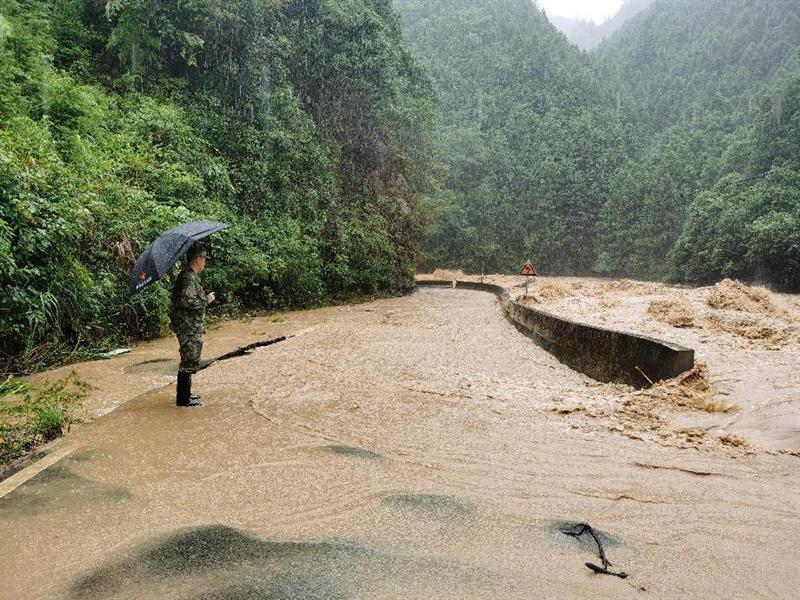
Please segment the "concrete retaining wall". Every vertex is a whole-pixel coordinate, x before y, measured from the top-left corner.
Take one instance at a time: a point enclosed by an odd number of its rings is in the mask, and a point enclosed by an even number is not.
[[[456,287],[460,289],[469,289],[481,291],[486,291],[494,294],[503,300],[510,300],[510,297],[506,289],[498,285],[485,283],[465,281],[456,281]],[[453,282],[445,280],[417,280],[417,286],[453,287]]]
[[[457,281],[457,287],[492,292],[501,299],[506,317],[523,332],[565,364],[600,381],[623,383],[637,387],[646,387],[651,384],[647,380],[657,381],[674,377],[694,367],[694,351],[679,345],[645,336],[612,330],[576,322],[512,300],[506,289],[500,286],[475,282]],[[453,282],[437,280],[419,280],[417,285],[451,287]]]

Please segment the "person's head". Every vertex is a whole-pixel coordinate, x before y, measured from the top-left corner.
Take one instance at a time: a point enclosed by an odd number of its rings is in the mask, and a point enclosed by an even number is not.
[[[197,273],[201,272],[205,269],[207,257],[206,249],[198,243],[193,244],[187,252],[187,263],[190,268]]]

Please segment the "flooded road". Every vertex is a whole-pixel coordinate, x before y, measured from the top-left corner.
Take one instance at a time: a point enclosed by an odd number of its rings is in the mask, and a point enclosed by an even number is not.
[[[142,393],[61,441],[77,449],[0,500],[0,598],[436,598],[627,597],[791,598],[800,575],[800,464],[797,458],[723,447],[663,445],[591,423],[613,420],[616,405],[629,389],[597,383],[565,367],[507,323],[493,295],[471,291],[423,289],[409,297],[290,315],[278,330],[296,337],[206,369],[194,381],[206,405],[198,410],[175,409],[173,385]],[[575,522],[589,522],[601,532],[611,562],[631,575],[625,580],[591,573],[583,563],[598,561],[595,547],[558,531]],[[124,367],[138,377],[165,377],[161,355]]]

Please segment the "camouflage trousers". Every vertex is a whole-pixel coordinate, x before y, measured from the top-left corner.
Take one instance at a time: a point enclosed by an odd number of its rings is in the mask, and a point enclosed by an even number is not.
[[[192,374],[196,373],[200,366],[201,355],[203,344],[202,334],[177,334],[179,345],[180,359],[179,372],[182,373]]]

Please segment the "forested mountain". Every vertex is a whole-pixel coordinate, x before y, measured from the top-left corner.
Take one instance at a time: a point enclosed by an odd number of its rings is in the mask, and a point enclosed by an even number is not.
[[[293,0],[279,3],[249,0],[0,0],[0,371],[41,366],[94,347],[164,331],[169,291],[162,284],[131,298],[126,287],[132,260],[160,232],[194,217],[228,220],[232,229],[214,239],[212,266],[203,278],[228,307],[295,305],[396,290],[411,285],[418,233],[416,194],[431,178],[429,133],[434,95],[431,81],[406,46],[389,0]]]
[[[626,0],[617,13],[600,25],[590,21],[548,14],[548,19],[573,43],[582,49],[587,50],[593,49],[616,31],[628,20],[651,5],[654,0]]]
[[[433,222],[424,239],[430,266],[456,266],[472,270],[510,270],[530,256],[545,273],[594,272],[607,275],[703,282],[728,275],[757,280],[788,289],[798,289],[800,221],[792,183],[797,168],[782,149],[796,147],[796,84],[800,43],[800,3],[788,0],[657,0],[631,18],[592,55],[582,54],[564,40],[542,14],[526,0],[439,2],[396,0],[411,43],[437,83],[442,106],[437,158],[446,171],[442,191],[432,197]]]
[[[442,192],[433,198],[434,225],[424,239],[431,256],[428,265],[451,265],[473,270],[512,270],[518,268],[521,260],[532,256],[547,272],[587,272],[595,262],[598,215],[606,199],[607,179],[629,154],[633,129],[626,124],[626,108],[620,98],[591,67],[589,60],[554,28],[530,0],[436,0],[396,0],[413,48],[429,69],[439,88],[441,121],[437,159],[447,169]]]
[[[730,141],[723,158],[723,175],[713,186],[697,195],[689,206],[682,233],[670,255],[674,277],[686,281],[709,282],[724,277],[734,277],[770,283],[784,290],[800,291],[800,72],[780,79],[764,93],[753,122],[737,131]]]
[[[607,71],[613,74],[637,100],[650,130],[656,132],[680,122],[702,117],[708,111],[742,113],[745,117],[753,115],[762,87],[782,74],[800,68],[800,2],[792,0],[656,0],[652,6],[631,19],[611,38],[598,48],[597,55]]]
[[[640,150],[611,178],[610,196],[602,215],[602,250],[597,266],[600,272],[648,278],[668,278],[701,283],[723,276],[737,276],[797,289],[798,247],[794,243],[800,223],[790,202],[751,201],[747,210],[739,202],[754,190],[752,177],[759,181],[758,190],[766,194],[775,180],[777,195],[788,191],[785,177],[767,176],[775,163],[768,159],[752,162],[752,156],[773,156],[777,142],[791,145],[796,90],[793,84],[800,70],[800,3],[790,0],[656,0],[652,7],[630,20],[617,34],[598,48],[599,67],[619,82],[638,108],[629,118],[642,124],[647,135],[640,137]],[[720,190],[717,181],[725,181],[739,190],[715,202],[716,213],[708,209],[712,189]],[[775,124],[774,139],[762,134],[771,115]]]

